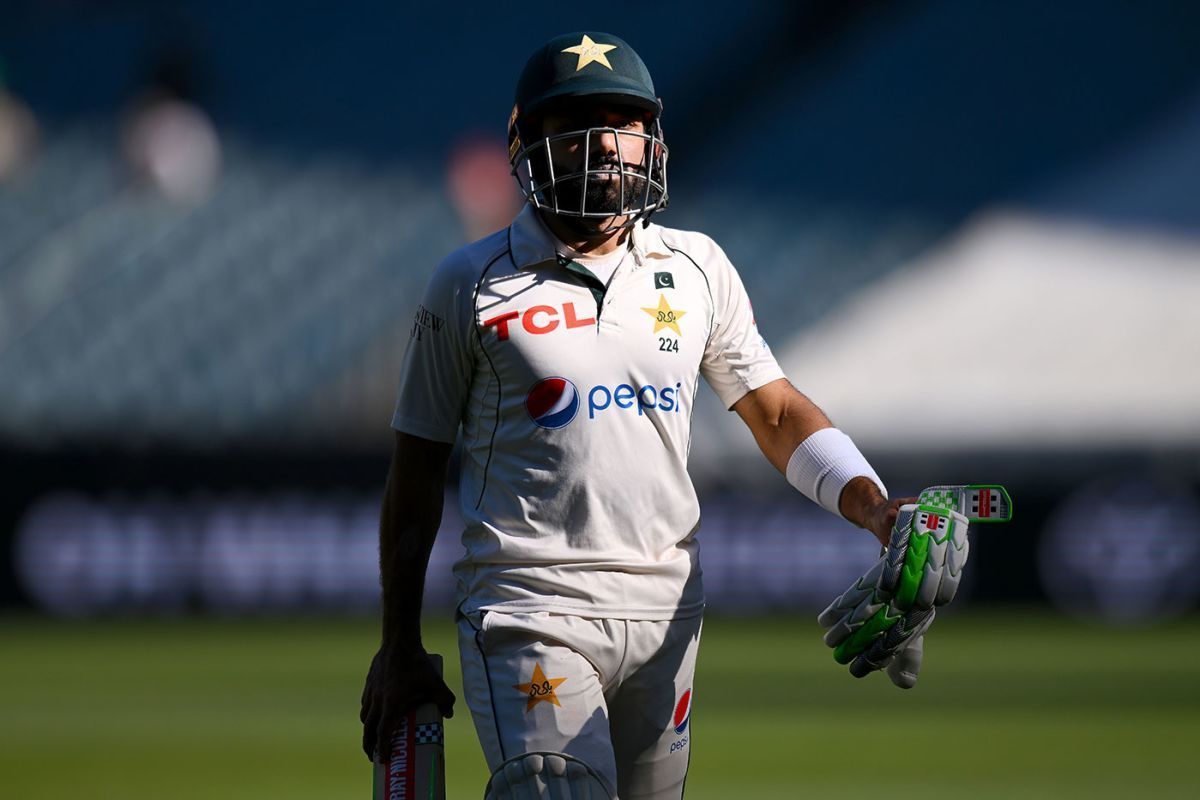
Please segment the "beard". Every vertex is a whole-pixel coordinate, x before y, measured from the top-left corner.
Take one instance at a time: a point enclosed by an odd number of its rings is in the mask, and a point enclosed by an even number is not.
[[[594,172],[586,176],[586,189],[582,191],[585,180],[584,176],[566,178],[558,182],[556,188],[559,210],[570,213],[602,213],[608,216],[619,216],[644,208],[648,182],[639,167],[635,173],[633,167],[627,165],[624,174],[618,173],[614,164],[608,174]],[[655,204],[662,193],[652,184],[649,190],[648,204]],[[607,164],[592,169],[608,169]],[[622,203],[622,184],[624,191],[624,203]]]

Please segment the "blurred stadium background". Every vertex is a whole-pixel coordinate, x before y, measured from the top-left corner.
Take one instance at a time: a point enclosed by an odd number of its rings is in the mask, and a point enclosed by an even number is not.
[[[872,543],[796,496],[706,389],[691,466],[703,503],[702,548],[711,613],[699,667],[691,797],[902,796],[1030,797],[1192,795],[1184,765],[1200,738],[1200,60],[1200,5],[1180,2],[744,2],[704,11],[689,3],[606,3],[584,13],[537,0],[514,6],[193,2],[11,0],[0,17],[0,775],[0,797],[339,797],[366,796],[370,773],[357,748],[357,698],[376,635],[378,502],[387,464],[396,375],[421,287],[439,259],[462,242],[503,226],[516,208],[502,141],[515,78],[529,51],[554,33],[589,28],[614,31],[642,52],[664,99],[674,205],[656,222],[710,232],[742,271],[762,330],[792,378],[854,436],[897,495],[933,482],[1004,482],[1015,498],[1015,522],[976,534],[968,585],[932,636],[924,683],[910,694],[844,676],[821,645],[813,614],[874,559]],[[452,497],[426,588],[431,640],[451,654],[449,565],[459,549]],[[452,797],[478,795],[484,769],[463,707],[449,727]],[[880,714],[914,735],[912,753],[860,763],[864,737],[886,735]]]

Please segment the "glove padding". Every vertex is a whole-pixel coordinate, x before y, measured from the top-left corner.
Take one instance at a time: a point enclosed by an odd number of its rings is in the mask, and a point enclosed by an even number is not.
[[[923,636],[934,620],[936,607],[950,602],[956,593],[969,552],[968,518],[954,510],[926,505],[901,506],[888,545],[879,561],[819,615],[818,621],[826,630],[824,642],[833,649],[837,663],[850,664],[850,673],[858,678],[885,668],[894,685],[910,689],[917,681],[923,653]]]
[[[888,545],[881,559],[883,567],[878,584],[880,592],[902,610],[928,608],[949,604],[956,594],[969,553],[969,519],[957,511],[925,505],[905,505],[900,508]]]

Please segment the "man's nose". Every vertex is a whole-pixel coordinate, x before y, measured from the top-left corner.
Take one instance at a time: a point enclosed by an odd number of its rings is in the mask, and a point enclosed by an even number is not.
[[[604,128],[590,132],[591,138],[590,146],[593,155],[601,154],[608,155],[617,153],[617,138],[615,130],[610,128]]]

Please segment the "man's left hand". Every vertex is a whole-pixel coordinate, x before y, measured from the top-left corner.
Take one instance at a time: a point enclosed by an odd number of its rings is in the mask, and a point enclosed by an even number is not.
[[[866,518],[863,522],[862,526],[871,532],[880,543],[882,547],[888,547],[896,520],[901,506],[918,503],[918,499],[914,497],[908,497],[889,500],[884,499],[869,507]]]
[[[870,531],[883,547],[888,547],[891,532],[901,506],[919,502],[917,497],[908,497],[889,500],[883,496],[876,484],[867,477],[856,477],[846,484],[839,499],[839,510],[843,517],[855,524]]]
[[[901,500],[876,503],[865,522],[872,532],[887,520],[889,524],[885,550],[878,562],[819,616],[819,623],[826,628],[825,643],[834,648],[837,662],[850,665],[850,672],[858,678],[885,667],[892,681],[903,688],[910,688],[916,681],[923,649],[923,636],[933,621],[935,607],[951,602],[956,591],[969,550],[967,518],[956,511],[917,505]]]

